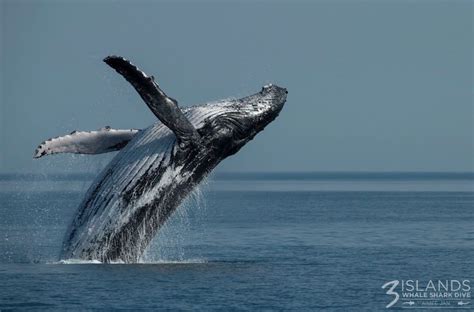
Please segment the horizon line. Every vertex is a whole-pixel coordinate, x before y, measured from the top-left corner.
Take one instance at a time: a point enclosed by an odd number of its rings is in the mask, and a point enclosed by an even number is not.
[[[316,180],[337,180],[341,179],[354,180],[452,180],[474,180],[474,172],[446,171],[348,171],[250,171],[244,171],[240,172],[232,171],[226,171],[224,172],[216,172],[209,174],[209,178],[217,180],[270,180],[303,180],[307,181]],[[0,181],[23,180],[50,180],[54,181],[77,180],[87,181],[92,180],[100,174],[93,172],[72,172],[66,173],[62,172],[24,173],[0,173]]]

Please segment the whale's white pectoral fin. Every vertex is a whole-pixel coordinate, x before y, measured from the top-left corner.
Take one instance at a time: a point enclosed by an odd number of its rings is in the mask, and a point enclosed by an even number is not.
[[[98,154],[120,150],[122,148],[127,145],[134,135],[140,131],[135,129],[121,130],[111,129],[109,126],[95,131],[74,131],[67,135],[46,140],[39,145],[35,151],[34,158],[39,158],[43,156],[58,153],[94,154]]]
[[[127,60],[119,56],[108,56],[103,60],[125,78],[135,89],[150,109],[162,123],[174,132],[180,142],[185,144],[199,140],[200,136],[194,127],[186,117],[178,106],[176,100],[169,97],[163,92],[155,81],[153,76],[149,76]]]

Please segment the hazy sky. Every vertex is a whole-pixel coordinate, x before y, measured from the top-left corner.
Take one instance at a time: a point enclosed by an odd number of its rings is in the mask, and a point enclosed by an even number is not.
[[[123,55],[155,77],[165,91],[185,106],[231,96],[238,97],[259,91],[262,85],[272,81],[289,89],[288,101],[279,118],[238,153],[221,164],[220,171],[330,171],[334,170],[369,171],[473,171],[473,1],[337,1],[289,2],[251,1],[231,2],[71,1],[1,1],[1,37],[0,172],[57,171],[87,171],[106,161],[107,156],[55,156],[33,161],[33,151],[40,141],[76,130],[92,130],[108,125],[116,128],[145,127],[157,120],[132,88],[101,60],[109,54]]]

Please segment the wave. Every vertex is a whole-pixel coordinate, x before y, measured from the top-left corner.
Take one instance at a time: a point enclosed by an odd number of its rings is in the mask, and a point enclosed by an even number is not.
[[[203,264],[209,262],[205,259],[195,258],[197,259],[168,260],[166,259],[161,259],[153,261],[141,261],[135,264],[164,264]],[[54,262],[50,262],[49,264],[106,264],[127,264],[122,261],[115,261],[104,263],[98,260],[93,260],[73,259],[65,259]]]

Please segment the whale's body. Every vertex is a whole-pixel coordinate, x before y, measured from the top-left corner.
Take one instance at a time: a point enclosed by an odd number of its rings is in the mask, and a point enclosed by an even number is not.
[[[143,130],[115,130],[103,129],[96,132],[88,132],[76,133],[44,142],[37,151],[38,156],[59,152],[87,153],[92,150],[96,153],[121,150],[104,169],[90,186],[65,237],[61,258],[66,259],[75,258],[107,262],[112,261],[137,262],[152,239],[160,228],[179,205],[194,188],[223,159],[235,153],[278,115],[286,99],[286,89],[270,85],[263,88],[261,92],[241,99],[222,100],[218,102],[187,108],[178,112],[182,120],[187,120],[189,124],[169,126],[170,120],[156,112],[161,121]],[[111,138],[105,146],[100,146],[104,136]],[[135,88],[146,101],[139,88],[134,84]],[[111,131],[124,131],[113,136]],[[191,135],[187,129],[196,129]],[[144,73],[140,72],[144,77],[148,78]]]

